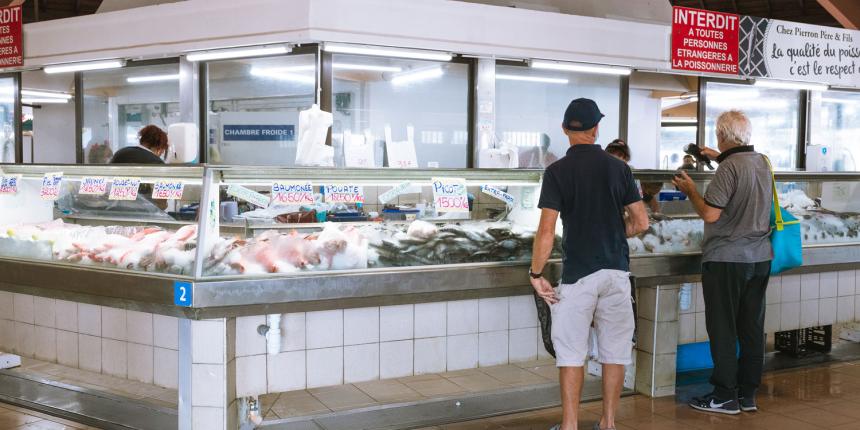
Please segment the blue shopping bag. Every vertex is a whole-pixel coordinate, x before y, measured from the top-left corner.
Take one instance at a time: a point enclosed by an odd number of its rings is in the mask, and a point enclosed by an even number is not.
[[[771,242],[774,256],[771,265],[771,275],[777,275],[794,268],[802,266],[803,262],[802,247],[801,222],[785,209],[780,206],[773,169],[768,158],[764,157],[770,167],[772,178],[773,200],[773,206],[770,220],[771,234]]]

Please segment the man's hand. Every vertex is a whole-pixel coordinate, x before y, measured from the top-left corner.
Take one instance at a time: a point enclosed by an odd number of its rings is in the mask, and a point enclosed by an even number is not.
[[[705,147],[701,149],[701,153],[708,158],[712,160],[716,160],[719,156],[720,152],[714,149],[707,147]]]
[[[531,284],[535,290],[538,296],[539,296],[549,305],[555,304],[559,301],[552,286],[549,281],[542,277],[538,278],[531,278]]]
[[[693,181],[686,172],[682,170],[672,179],[672,183],[683,193],[688,196],[690,196],[697,191],[695,183]]]

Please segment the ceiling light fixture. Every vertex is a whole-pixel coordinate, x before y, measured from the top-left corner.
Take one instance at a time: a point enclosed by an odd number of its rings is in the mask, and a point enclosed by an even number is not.
[[[334,63],[332,68],[339,70],[353,70],[368,71],[389,72],[393,72],[395,73],[403,71],[401,67],[393,66],[367,65],[359,64],[337,63]]]
[[[532,60],[529,66],[536,69],[555,70],[602,74],[617,75],[630,75],[631,69],[627,67],[576,63],[560,62],[540,60]]]
[[[316,80],[315,76],[311,76],[293,73],[284,72],[276,68],[274,69],[253,67],[250,72],[252,76],[272,78],[280,80],[291,81],[306,84],[315,84]]]
[[[569,84],[569,79],[557,78],[543,77],[533,76],[515,75],[505,74],[496,74],[495,76],[497,80],[501,80],[522,81],[543,83],[560,84]]]
[[[276,55],[289,53],[291,49],[284,45],[277,45],[273,46],[263,46],[239,48],[225,49],[193,52],[186,54],[186,60],[193,62],[253,57]]]
[[[441,67],[437,66],[435,67],[402,73],[393,77],[390,82],[394,85],[401,85],[423,80],[438,78],[444,75],[444,71]]]
[[[70,101],[68,99],[54,98],[22,98],[21,101],[22,104],[66,104]]]
[[[403,58],[423,60],[442,61],[444,62],[451,61],[453,54],[435,51],[424,51],[382,47],[362,46],[356,45],[330,44],[326,43],[323,49],[328,52],[345,54],[349,54]]]
[[[122,68],[126,63],[122,60],[105,60],[103,61],[98,61],[84,62],[60,64],[47,66],[44,67],[44,72],[49,74],[64,73],[82,71],[89,71]]]
[[[55,92],[39,90],[25,89],[21,89],[21,96],[27,96],[37,98],[49,98],[63,100],[67,100],[73,97],[71,94],[62,92]]]
[[[175,74],[152,75],[144,76],[139,76],[129,77],[125,80],[129,83],[143,83],[165,81],[179,80],[181,76],[177,73]]]
[[[765,79],[756,79],[754,85],[754,86],[758,87],[780,89],[809,90],[814,91],[827,91],[830,87],[826,84],[810,82],[801,82],[785,81]]]

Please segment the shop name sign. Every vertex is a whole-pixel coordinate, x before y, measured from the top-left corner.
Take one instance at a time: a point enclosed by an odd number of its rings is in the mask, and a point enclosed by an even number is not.
[[[23,66],[22,25],[22,9],[20,5],[0,8],[0,67],[14,67]]]
[[[465,179],[459,178],[433,178],[431,185],[433,191],[435,207],[438,212],[469,212],[469,206]]]
[[[313,188],[310,182],[298,183],[276,182],[272,184],[272,203],[292,205],[309,204],[314,204]]]
[[[363,187],[354,185],[325,185],[325,201],[329,203],[364,203]]]
[[[671,58],[673,69],[713,73],[731,74],[738,75],[739,29],[739,15],[716,12],[674,6],[673,11]]]
[[[223,125],[223,141],[275,141],[279,142],[295,140],[295,129],[294,125]]]

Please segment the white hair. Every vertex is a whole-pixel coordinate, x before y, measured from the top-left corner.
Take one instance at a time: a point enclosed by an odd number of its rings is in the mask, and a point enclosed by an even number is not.
[[[716,124],[716,133],[718,141],[743,146],[749,145],[751,137],[751,124],[747,116],[741,110],[730,110],[722,113],[717,117]]]

